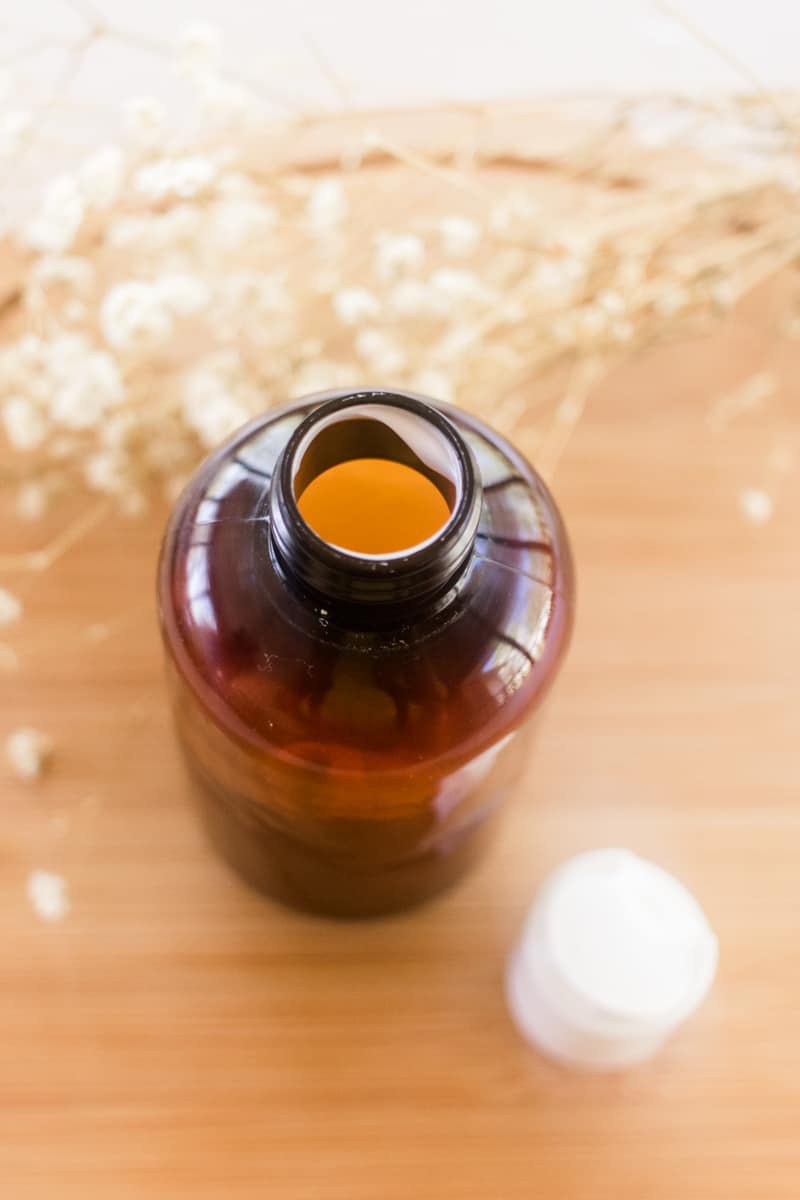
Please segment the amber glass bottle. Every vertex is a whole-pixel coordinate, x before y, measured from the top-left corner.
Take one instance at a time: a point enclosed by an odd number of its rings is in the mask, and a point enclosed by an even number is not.
[[[364,916],[406,907],[434,895],[460,876],[479,853],[496,812],[518,778],[530,748],[531,718],[552,682],[568,640],[573,608],[573,579],[567,538],[551,496],[527,461],[477,419],[409,393],[368,391],[320,394],[266,415],[238,433],[200,467],[176,505],[164,539],[159,572],[160,613],[177,728],[212,840],[225,857],[250,883],[295,906],[333,915]],[[418,544],[381,553],[353,550],[321,537],[301,514],[304,493],[322,474],[353,460],[381,460],[413,469],[444,498],[443,523]],[[384,497],[371,503],[368,472],[362,510],[373,518]],[[315,510],[318,523],[333,511],[324,498]]]

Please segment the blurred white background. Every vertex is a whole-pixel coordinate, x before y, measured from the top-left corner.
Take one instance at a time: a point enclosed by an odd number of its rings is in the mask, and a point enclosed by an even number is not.
[[[139,47],[102,40],[91,48],[69,88],[73,104],[101,104],[106,113],[116,111],[125,98],[146,90],[151,75],[154,94],[170,105],[172,84],[153,50],[173,44],[183,28],[208,21],[223,31],[225,64],[273,89],[291,107],[415,104],[454,98],[477,99],[571,92],[689,92],[747,88],[746,76],[721,54],[703,46],[684,26],[651,0],[410,0],[398,4],[349,0],[154,0],[96,0],[104,19],[143,39]],[[798,84],[797,48],[800,43],[800,5],[797,0],[685,0],[679,11],[752,71],[753,78],[774,89]],[[68,68],[62,43],[79,37],[91,10],[86,0],[5,0],[0,17],[0,64],[16,103],[30,103]]]

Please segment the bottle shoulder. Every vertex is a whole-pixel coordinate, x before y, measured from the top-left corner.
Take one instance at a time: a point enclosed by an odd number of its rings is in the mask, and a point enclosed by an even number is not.
[[[483,485],[483,502],[475,547],[467,569],[444,606],[390,630],[352,629],[339,622],[336,612],[302,594],[284,579],[269,551],[267,496],[275,463],[288,438],[313,405],[301,405],[282,410],[247,428],[200,468],[176,506],[165,537],[160,568],[159,599],[165,643],[183,682],[222,725],[255,743],[293,757],[368,755],[397,765],[416,763],[496,741],[522,720],[547,687],[568,640],[572,615],[572,567],[564,527],[547,489],[528,463],[497,435],[476,420],[447,411],[473,449]]]

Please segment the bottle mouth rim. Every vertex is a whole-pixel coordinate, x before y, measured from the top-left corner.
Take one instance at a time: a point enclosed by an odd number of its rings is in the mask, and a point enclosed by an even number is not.
[[[292,483],[292,494],[299,508],[303,492],[329,465],[326,461],[311,471],[303,471],[304,464],[313,454],[325,432],[347,438],[347,421],[353,422],[348,428],[355,429],[357,421],[398,439],[403,451],[396,456],[384,446],[381,452],[351,455],[348,450],[329,456],[331,465],[338,465],[355,457],[381,458],[397,462],[412,460],[408,465],[431,481],[447,502],[447,516],[430,535],[397,550],[372,553],[358,550],[321,538],[327,544],[351,557],[374,561],[397,559],[415,554],[442,536],[455,518],[465,487],[465,468],[458,453],[459,447],[450,435],[451,429],[442,428],[406,404],[359,402],[343,404],[318,414],[301,433],[294,450],[287,456]],[[306,521],[313,534],[322,536]]]
[[[376,389],[343,392],[319,403],[293,431],[276,465],[269,496],[271,542],[284,569],[327,598],[373,605],[398,604],[443,590],[464,565],[474,542],[480,514],[482,492],[477,467],[467,442],[447,416],[433,404],[413,393]],[[368,554],[340,547],[323,539],[305,520],[300,512],[295,485],[304,455],[325,427],[347,417],[349,410],[368,410],[367,419],[379,422],[378,408],[426,426],[447,459],[447,468],[438,472],[449,477],[454,490],[450,516],[432,536],[405,549],[383,554]]]

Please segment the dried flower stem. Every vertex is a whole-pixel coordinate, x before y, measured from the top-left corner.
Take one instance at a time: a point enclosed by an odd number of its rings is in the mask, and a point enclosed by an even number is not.
[[[111,510],[111,503],[103,502],[92,507],[68,526],[45,546],[36,550],[14,554],[0,555],[0,570],[9,572],[20,571],[43,571],[48,569],[70,549],[79,542],[104,520]]]
[[[791,130],[793,125],[791,118],[785,114],[773,93],[767,89],[758,75],[742,60],[726,46],[698,24],[681,9],[669,0],[654,0],[657,8],[680,25],[700,44],[710,50],[744,80],[756,95],[760,96],[775,113],[787,130]]]
[[[573,367],[566,388],[537,452],[537,464],[539,470],[547,482],[552,482],[564,453],[583,417],[587,401],[592,389],[602,374],[604,368],[602,362],[591,358],[578,361]]]

